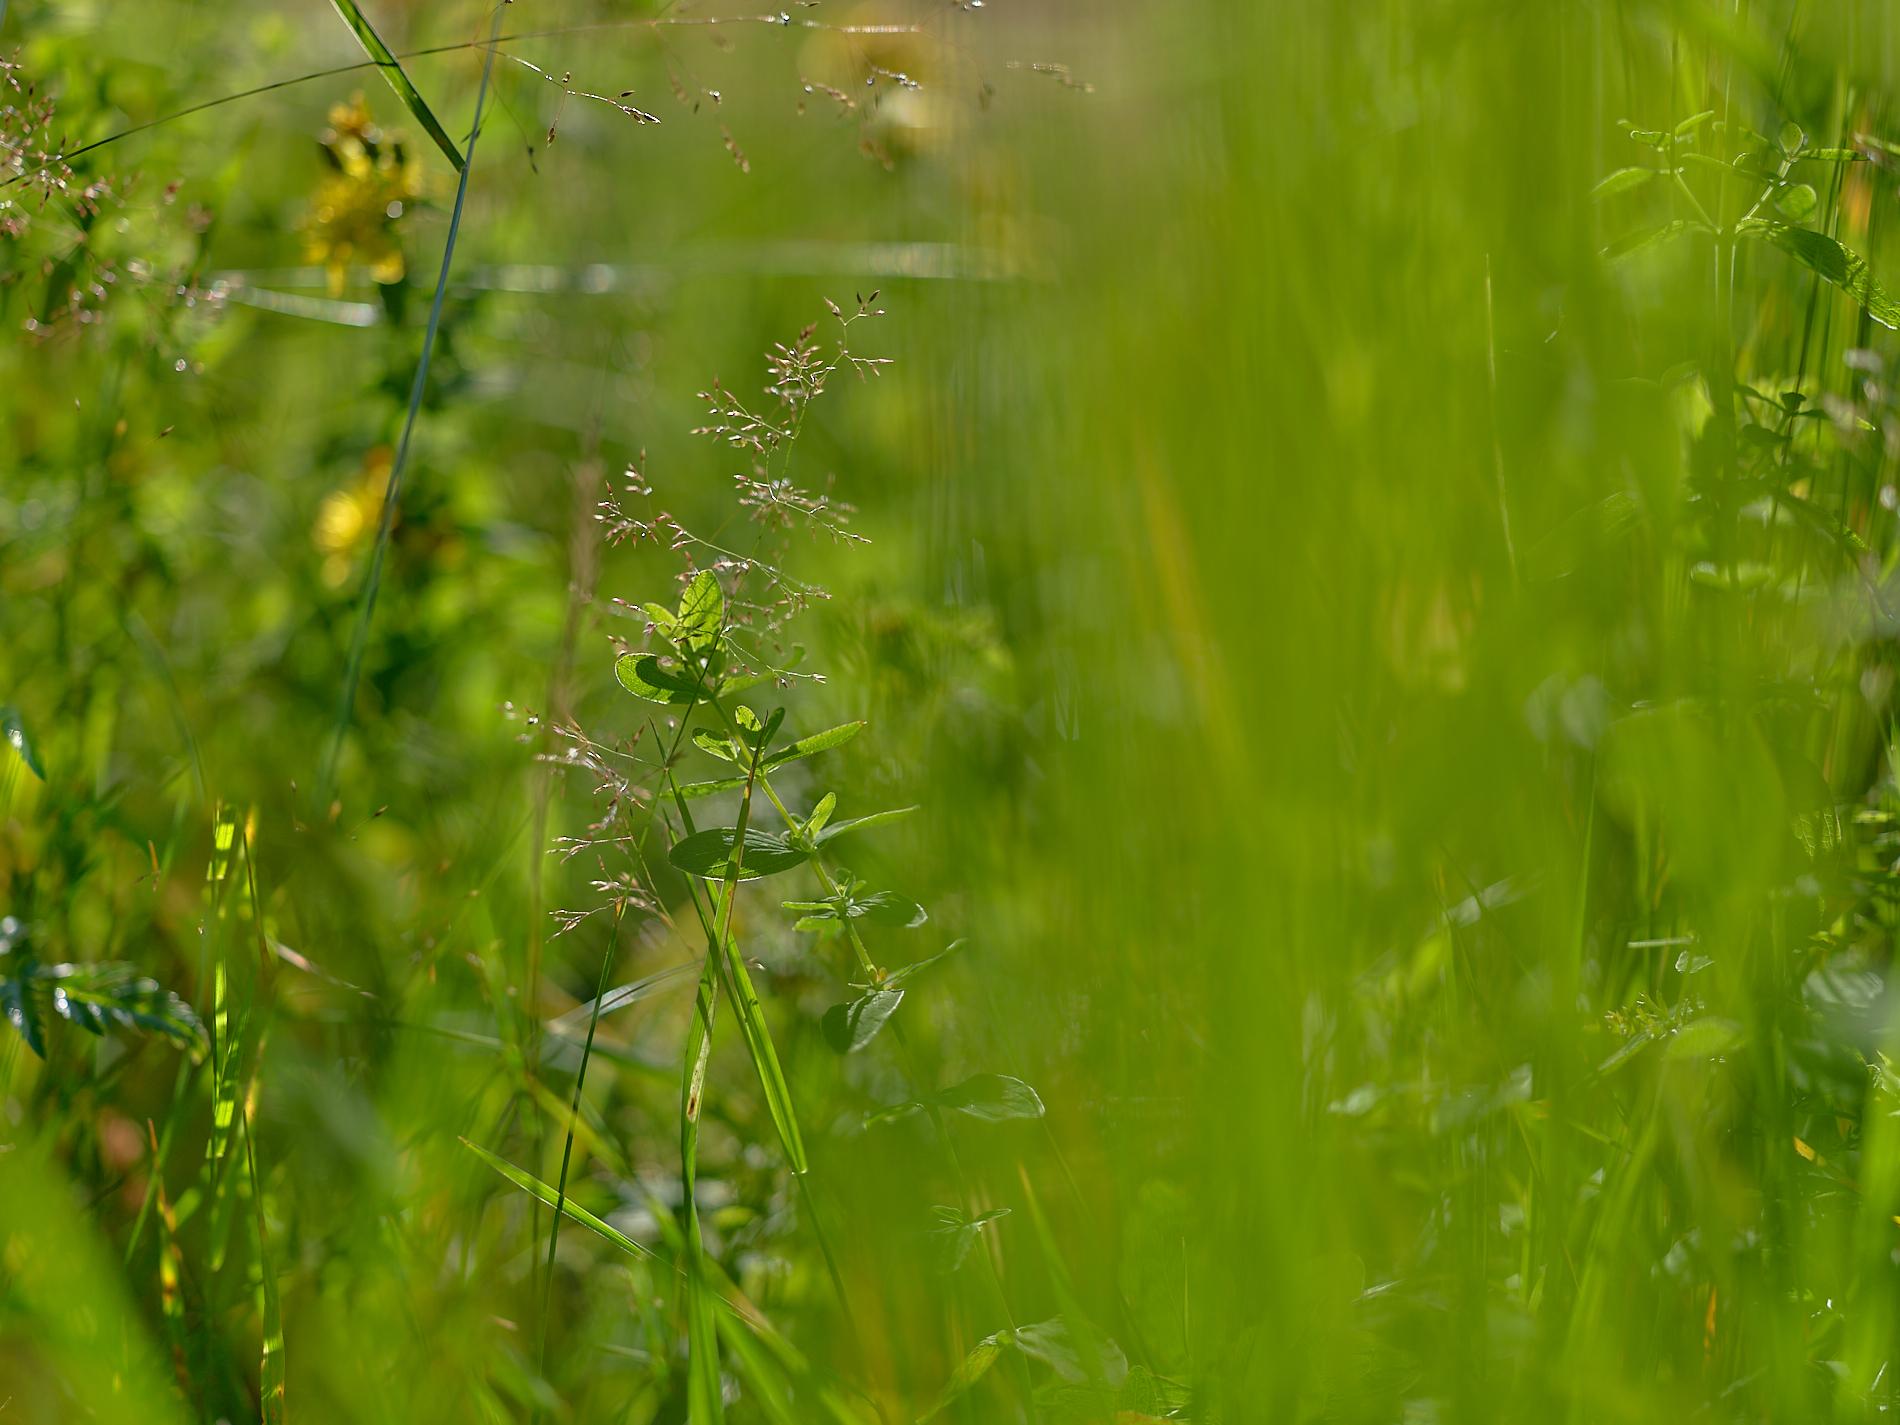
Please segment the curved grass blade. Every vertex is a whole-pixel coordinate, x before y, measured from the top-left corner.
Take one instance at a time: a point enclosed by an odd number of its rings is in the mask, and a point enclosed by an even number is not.
[[[259,1276],[259,1300],[262,1340],[259,1386],[262,1425],[283,1425],[285,1420],[286,1368],[281,1304],[276,1273],[268,1256],[261,1183],[259,1178],[248,1107],[241,1120],[254,1219],[256,1264]]]
[[[793,1105],[791,1092],[782,1070],[759,997],[735,942],[728,936],[724,948],[727,972],[737,1019],[775,1125],[793,1171],[801,1176],[809,1171],[809,1163]]]
[[[559,1196],[554,1188],[466,1138],[461,1138],[461,1142],[496,1172],[546,1206],[553,1208]],[[664,1262],[659,1255],[570,1200],[563,1200],[560,1207],[561,1213],[631,1255],[657,1262]]]
[[[688,1414],[690,1425],[714,1425],[724,1419],[719,1372],[714,1296],[707,1281],[703,1242],[696,1200],[697,1154],[699,1120],[717,1003],[718,961],[716,948],[709,944],[700,981],[683,1061],[680,1126],[683,1198],[685,1211],[688,1338]]]
[[[354,0],[332,0],[339,14],[350,28],[369,57],[381,71],[391,87],[434,142],[459,172],[465,168],[465,160],[405,72],[393,53],[382,40]]]
[[[607,983],[618,946],[624,903],[616,902],[612,928],[604,951],[571,1101],[553,1212],[551,1219],[537,1339],[536,1372],[541,1375],[545,1366],[546,1338],[560,1225],[567,1198],[567,1190],[576,1126],[579,1117],[587,1068],[591,1058],[602,1005],[606,997]]]
[[[466,201],[475,143],[479,138],[504,7],[496,5],[468,142],[470,161],[459,163],[458,185],[422,347],[406,411],[402,434],[389,475],[369,567],[352,635],[335,729],[320,781],[325,799],[332,792],[344,738],[353,712],[362,663],[382,577],[382,571],[400,499],[403,478],[440,325],[448,283]]]

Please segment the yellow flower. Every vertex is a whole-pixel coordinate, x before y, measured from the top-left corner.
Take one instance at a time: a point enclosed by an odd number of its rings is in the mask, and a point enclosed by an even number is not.
[[[326,587],[338,588],[348,579],[356,553],[372,539],[379,522],[394,454],[387,445],[378,445],[366,455],[362,468],[352,483],[328,493],[320,503],[312,531],[313,542],[323,557],[320,574]]]
[[[320,181],[302,225],[306,258],[325,267],[331,296],[341,295],[352,263],[366,265],[374,281],[388,285],[402,280],[406,265],[396,225],[422,191],[423,174],[420,164],[408,156],[400,139],[376,127],[360,92],[347,104],[332,106],[329,127],[320,139],[333,170]]]

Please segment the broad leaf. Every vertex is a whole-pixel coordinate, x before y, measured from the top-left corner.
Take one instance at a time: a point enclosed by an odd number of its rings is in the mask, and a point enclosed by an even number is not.
[[[1825,234],[1810,229],[1753,218],[1736,226],[1738,233],[1755,236],[1789,254],[1826,281],[1852,296],[1873,320],[1890,329],[1900,329],[1900,305],[1874,280],[1867,260]]]
[[[198,1053],[205,1047],[205,1031],[195,1014],[184,1001],[123,963],[94,965],[60,965],[37,968],[35,977],[52,985],[50,1004],[55,1013],[96,1036],[110,1028],[137,1029],[160,1033]]]
[[[989,1371],[1001,1354],[1003,1347],[1003,1333],[997,1333],[979,1342],[959,1365],[943,1389],[931,1410],[920,1418],[919,1425],[934,1419],[970,1389]]]
[[[880,1032],[903,999],[903,990],[876,989],[846,1004],[833,1005],[823,1016],[822,1027],[826,1040],[835,1051],[841,1054],[856,1052],[864,1047]]]
[[[991,1122],[1042,1117],[1045,1111],[1042,1101],[1030,1085],[1011,1076],[996,1074],[979,1074],[932,1096],[931,1101],[939,1107]]]
[[[726,880],[737,839],[735,828],[713,828],[689,835],[674,844],[669,853],[669,862],[680,870],[711,880]],[[803,863],[809,853],[790,844],[782,837],[748,827],[739,861],[739,879],[750,880],[780,873]]]
[[[708,700],[716,685],[716,669],[709,669],[702,680],[683,670],[665,666],[658,655],[629,653],[620,656],[615,663],[616,678],[627,691],[648,701],[671,705],[685,705]]]
[[[937,1222],[930,1230],[934,1258],[938,1269],[946,1274],[956,1272],[967,1258],[983,1227],[1009,1214],[1009,1208],[998,1208],[971,1218],[955,1207],[939,1206],[932,1210]]]
[[[684,640],[693,648],[709,647],[722,630],[725,608],[725,598],[717,578],[711,571],[701,570],[691,581],[682,596],[674,627],[669,632],[674,638]]]
[[[1056,1318],[1023,1326],[1013,1333],[1012,1343],[1026,1355],[1047,1365],[1066,1381],[1100,1380],[1117,1386],[1128,1373],[1127,1359],[1115,1343],[1092,1332],[1085,1346],[1063,1317]]]

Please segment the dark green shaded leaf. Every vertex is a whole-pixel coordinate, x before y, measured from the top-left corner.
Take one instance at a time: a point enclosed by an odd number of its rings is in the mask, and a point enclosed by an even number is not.
[[[43,1059],[45,1055],[43,1017],[32,983],[24,978],[0,978],[0,1012],[21,1036],[36,1055]]]
[[[722,880],[727,877],[737,837],[735,828],[713,828],[690,835],[675,843],[669,853],[669,862],[680,870],[709,879]],[[739,879],[750,880],[786,871],[804,862],[809,853],[788,843],[783,837],[747,828],[740,862]]]
[[[1874,280],[1867,260],[1827,235],[1813,230],[1754,218],[1738,225],[1736,232],[1758,237],[1787,253],[1828,282],[1853,297],[1873,320],[1890,329],[1900,329],[1900,305]]]
[[[832,1006],[823,1016],[822,1027],[826,1040],[835,1051],[841,1054],[856,1052],[864,1047],[879,1033],[903,999],[903,990],[876,989],[851,1002]]]
[[[61,965],[38,968],[33,975],[51,986],[50,1005],[55,1013],[97,1036],[109,1028],[138,1029],[160,1033],[197,1052],[205,1047],[204,1029],[188,1005],[150,979],[140,976],[128,965],[111,963],[98,965]]]
[[[980,1341],[959,1365],[939,1395],[931,1410],[920,1418],[919,1425],[936,1417],[963,1395],[987,1373],[999,1357],[1003,1348],[1002,1332]]]
[[[965,944],[965,940],[960,939],[953,942],[944,949],[936,954],[902,967],[888,975],[882,984],[886,988],[898,988],[924,970],[953,954]]]
[[[26,732],[23,720],[17,708],[10,706],[0,706],[0,739],[11,746],[34,776],[43,782],[45,778],[44,770],[31,741]]]
[[[844,912],[851,918],[862,918],[873,924],[894,928],[914,928],[928,921],[927,911],[917,902],[890,892],[875,892],[870,895],[848,901]]]

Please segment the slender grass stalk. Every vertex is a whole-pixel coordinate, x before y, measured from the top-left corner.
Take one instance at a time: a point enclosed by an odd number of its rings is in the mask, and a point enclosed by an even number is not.
[[[403,480],[438,333],[474,163],[474,155],[493,69],[504,6],[496,5],[463,162],[459,171],[457,189],[420,355],[413,380],[399,444],[389,474],[363,592],[360,596],[333,734],[320,778],[321,798],[326,803],[334,793],[336,770],[354,707],[357,687],[380,587],[386,553],[400,501]]]
[[[544,1371],[555,1262],[575,1134],[587,1070],[612,967],[619,945],[619,934],[624,908],[622,903],[616,903],[606,946],[603,951],[587,1031],[575,1080],[549,1232],[537,1340],[536,1365],[537,1375]]]

